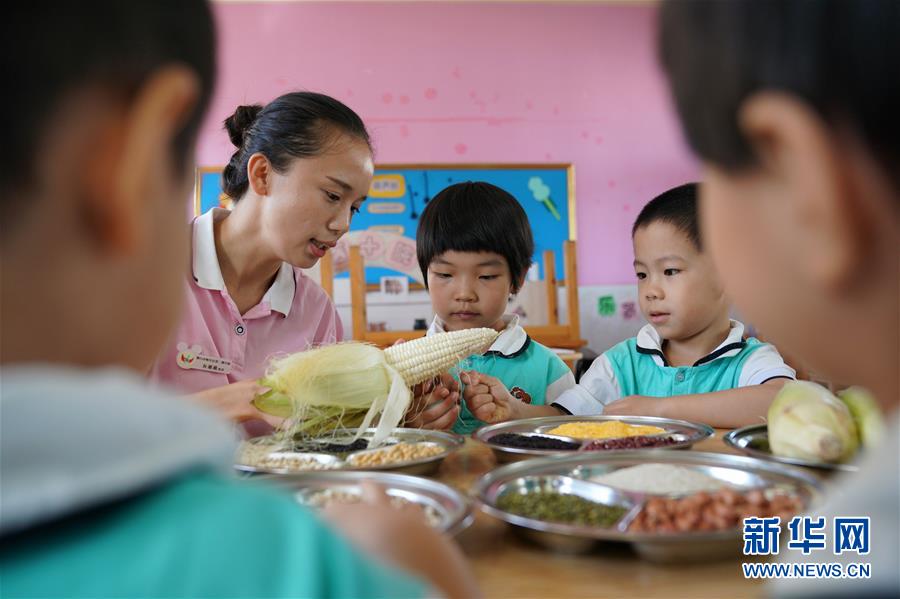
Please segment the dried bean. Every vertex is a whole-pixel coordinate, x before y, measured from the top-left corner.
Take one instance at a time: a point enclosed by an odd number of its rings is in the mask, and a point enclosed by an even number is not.
[[[623,507],[596,503],[575,495],[541,491],[537,491],[528,494],[506,493],[498,498],[496,507],[507,512],[538,520],[571,524],[580,524],[604,528],[612,527],[628,511]]]
[[[366,449],[368,448],[369,440],[361,438],[356,440],[351,443],[347,444],[323,442],[319,443],[314,441],[305,446],[301,446],[303,450],[321,453],[338,454],[338,455]]]
[[[673,445],[680,441],[672,437],[642,436],[627,437],[593,441],[584,446],[583,449],[587,451],[621,450],[663,447]]]
[[[507,447],[527,449],[546,450],[576,450],[580,448],[580,444],[566,441],[549,437],[524,435],[509,433],[503,433],[494,436],[489,439],[491,443]]]
[[[797,496],[779,492],[766,492],[756,489],[743,494],[731,489],[723,489],[712,493],[699,493],[681,498],[650,498],[629,527],[629,531],[636,532],[664,533],[675,532],[699,532],[737,529],[744,518],[779,515],[784,523],[803,508]]]
[[[353,467],[366,467],[399,464],[436,456],[444,453],[445,447],[429,443],[399,443],[380,450],[356,454],[350,457],[349,462]]]

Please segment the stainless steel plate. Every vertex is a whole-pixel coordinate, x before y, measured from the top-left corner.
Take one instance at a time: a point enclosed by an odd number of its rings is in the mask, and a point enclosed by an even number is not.
[[[790,465],[834,471],[856,472],[858,467],[851,464],[837,464],[777,456],[772,453],[769,445],[767,424],[759,424],[733,430],[726,434],[723,439],[726,444],[747,455],[757,458]]]
[[[618,421],[626,424],[656,426],[664,429],[667,436],[675,437],[679,442],[664,447],[621,451],[648,451],[689,448],[694,444],[713,435],[715,431],[708,425],[681,420],[651,417],[629,416],[558,416],[517,420],[481,427],[474,434],[474,438],[488,445],[493,450],[499,462],[507,462],[554,455],[569,455],[578,450],[551,450],[508,447],[492,442],[492,438],[504,433],[523,434],[536,434],[563,439],[569,438],[546,434],[548,431],[562,424],[577,422],[597,422]],[[606,450],[599,453],[616,452],[621,450]],[[589,443],[585,440],[582,445]]]
[[[258,445],[275,444],[270,455],[282,457],[301,456],[322,456],[321,461],[328,464],[328,469],[353,470],[382,470],[424,475],[436,472],[443,460],[454,451],[464,444],[464,439],[458,435],[440,431],[398,428],[393,431],[382,447],[402,442],[413,443],[422,442],[441,446],[443,450],[440,454],[408,462],[367,467],[354,467],[345,460],[348,455],[315,453],[306,452],[303,443],[280,439],[273,436],[255,438],[250,443]],[[235,468],[241,471],[251,473],[284,474],[299,474],[311,471],[316,472],[326,467],[309,470],[286,467],[276,467],[254,464],[241,459],[241,450],[239,450],[236,460]],[[350,431],[311,441],[315,443],[325,442],[337,444],[349,444],[353,439],[354,432]],[[371,439],[375,432],[375,428],[368,428],[361,437]]]
[[[594,477],[621,468],[650,463],[668,464],[692,468],[744,490],[754,488],[776,489],[797,495],[805,511],[819,499],[821,487],[817,478],[792,467],[742,456],[695,452],[644,452],[587,453],[530,460],[507,465],[485,475],[478,481],[473,492],[483,511],[512,525],[523,534],[552,549],[566,551],[585,551],[603,542],[630,543],[641,556],[654,561],[681,561],[702,560],[739,554],[741,549],[740,530],[687,533],[637,533],[628,531],[628,526],[647,499],[647,494],[624,491],[590,481]],[[526,492],[530,489],[542,488],[538,484],[551,488],[555,485],[594,501],[630,509],[617,525],[605,528],[540,521],[505,512],[497,507],[497,498],[508,492]],[[566,481],[579,480],[596,489],[589,493]]]
[[[445,484],[436,481],[408,475],[384,472],[335,471],[324,472],[319,471],[293,476],[264,477],[280,487],[292,490],[297,501],[304,505],[310,505],[318,493],[333,491],[355,495],[361,494],[361,482],[372,482],[381,487],[389,497],[397,497],[416,504],[437,516],[437,522],[432,524],[436,529],[451,535],[457,534],[470,525],[473,519],[470,501],[459,492]]]

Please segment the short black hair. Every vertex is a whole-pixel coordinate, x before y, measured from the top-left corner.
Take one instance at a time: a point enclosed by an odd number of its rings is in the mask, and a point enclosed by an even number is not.
[[[248,189],[247,164],[250,157],[256,153],[264,154],[276,171],[282,173],[286,171],[292,159],[317,156],[325,151],[328,140],[337,131],[363,140],[371,148],[370,136],[361,118],[351,109],[339,101],[329,96],[315,92],[299,91],[284,94],[264,106],[260,105],[239,106],[234,113],[225,120],[224,125],[231,141],[237,148],[223,172],[222,187],[226,195],[238,202]]]
[[[632,238],[639,228],[645,227],[655,222],[664,222],[672,225],[685,234],[698,251],[702,251],[702,246],[699,229],[697,204],[698,198],[698,183],[691,182],[668,190],[657,196],[644,206],[634,223],[632,230]]]
[[[86,0],[82,2],[60,2],[48,0],[29,0],[11,5],[0,36],[0,70],[9,84],[4,87],[0,152],[0,215],[6,225],[28,207],[10,201],[35,186],[36,166],[41,158],[43,140],[53,134],[46,127],[71,95],[93,86],[127,102],[155,71],[167,65],[187,65],[200,81],[200,99],[174,141],[173,156],[177,168],[186,164],[211,96],[215,79],[215,36],[212,15],[206,0]]]
[[[465,182],[449,186],[436,195],[427,205],[421,216],[417,231],[416,242],[418,262],[427,286],[427,271],[433,259],[448,251],[471,252],[491,252],[504,256],[509,267],[514,292],[518,292],[532,261],[534,243],[531,228],[526,214],[520,203],[511,194],[496,186],[485,182]]]
[[[699,156],[724,168],[735,170],[755,165],[756,158],[737,121],[740,107],[752,94],[767,90],[789,93],[808,103],[829,126],[846,128],[859,135],[896,187],[900,189],[900,118],[895,114],[900,103],[900,1],[891,0],[679,0],[667,2],[662,6],[659,51],[689,143]]]

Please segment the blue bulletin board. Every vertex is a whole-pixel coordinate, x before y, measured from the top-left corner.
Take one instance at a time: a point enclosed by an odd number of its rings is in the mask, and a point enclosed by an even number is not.
[[[353,218],[350,231],[368,231],[397,234],[414,240],[419,217],[430,199],[447,186],[464,181],[484,181],[505,189],[521,203],[529,219],[535,238],[534,261],[542,271],[542,254],[545,249],[554,250],[556,257],[556,273],[564,272],[562,249],[564,240],[575,240],[575,209],[574,166],[570,164],[505,164],[489,165],[467,164],[386,164],[377,166],[369,195],[360,213]],[[230,201],[221,191],[221,167],[197,168],[195,196],[195,213],[199,214],[217,206],[230,208]],[[367,283],[377,284],[382,276],[397,275],[396,271],[374,267],[366,269]],[[348,273],[340,273],[337,277],[346,277]]]

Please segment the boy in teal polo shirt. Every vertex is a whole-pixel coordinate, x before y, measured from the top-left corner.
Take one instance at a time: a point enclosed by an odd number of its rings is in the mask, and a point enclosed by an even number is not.
[[[611,348],[595,360],[576,387],[564,393],[547,406],[527,406],[507,396],[498,382],[475,372],[463,394],[469,408],[479,417],[492,422],[532,416],[568,414],[581,415],[599,414],[659,416],[705,422],[717,427],[731,427],[760,422],[779,388],[796,374],[772,346],[752,338],[744,340],[744,325],[728,318],[729,304],[709,256],[702,251],[697,222],[697,185],[692,183],[669,190],[645,205],[632,228],[640,307],[649,323],[636,336]]]
[[[487,373],[501,381],[522,404],[541,406],[553,402],[565,391],[576,386],[570,370],[554,352],[530,338],[519,324],[518,316],[505,314],[510,296],[521,290],[534,250],[532,234],[525,210],[513,196],[496,186],[482,182],[467,182],[449,186],[432,199],[422,214],[417,233],[417,255],[436,314],[427,334],[481,327],[494,328],[502,333],[485,354],[469,357],[459,366]],[[435,403],[413,418],[414,425],[438,428],[452,427],[453,432],[468,434],[484,424],[466,406],[457,404],[458,393],[442,388]],[[445,378],[445,386],[455,390],[456,383]]]
[[[420,513],[393,509],[376,489],[366,503],[332,507],[323,519],[297,504],[290,493],[235,479],[230,467],[235,447],[233,428],[214,413],[148,388],[143,376],[177,318],[189,240],[184,209],[191,182],[195,140],[212,94],[215,69],[213,19],[207,4],[198,0],[161,0],[131,3],[101,0],[85,3],[28,2],[16,8],[0,54],[10,81],[3,118],[5,160],[0,161],[0,250],[3,264],[0,390],[0,584],[3,597],[417,597],[438,592],[458,598],[478,595],[458,548],[426,524]]]

